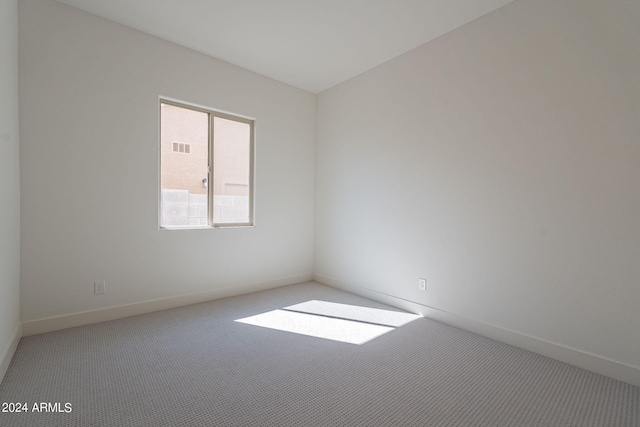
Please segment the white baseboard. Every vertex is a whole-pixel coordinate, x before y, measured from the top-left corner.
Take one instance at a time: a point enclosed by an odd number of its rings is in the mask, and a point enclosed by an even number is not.
[[[22,336],[21,324],[18,322],[10,339],[3,350],[0,356],[0,383],[1,383],[8,368]]]
[[[389,295],[357,285],[351,284],[332,277],[320,274],[314,274],[314,281],[330,286],[411,312],[421,314],[425,317],[505,343],[561,361],[583,369],[613,378],[640,387],[640,368],[576,349],[504,328],[486,323]]]
[[[217,288],[206,291],[147,301],[88,311],[26,321],[22,322],[22,334],[26,336],[111,320],[168,309],[198,303],[260,291],[312,280],[312,274],[305,274],[242,285]]]

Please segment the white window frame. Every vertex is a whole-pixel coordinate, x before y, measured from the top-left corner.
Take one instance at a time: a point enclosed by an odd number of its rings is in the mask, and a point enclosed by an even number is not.
[[[255,227],[254,210],[255,166],[255,119],[225,112],[161,96],[158,103],[158,166],[158,179],[159,197],[158,222],[160,230],[181,230],[250,227]],[[162,209],[161,164],[162,160],[161,145],[161,115],[162,104],[171,105],[208,114],[208,162],[207,185],[207,225],[162,226]],[[227,223],[214,223],[214,188],[213,181],[214,147],[215,142],[213,136],[214,117],[235,121],[248,124],[250,128],[249,190],[248,203],[248,209],[249,221],[244,223],[235,222]]]

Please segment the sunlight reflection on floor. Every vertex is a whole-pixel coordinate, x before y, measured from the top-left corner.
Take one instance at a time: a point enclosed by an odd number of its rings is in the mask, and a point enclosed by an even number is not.
[[[360,345],[421,317],[414,314],[315,300],[305,302],[237,320],[237,322],[321,338]]]

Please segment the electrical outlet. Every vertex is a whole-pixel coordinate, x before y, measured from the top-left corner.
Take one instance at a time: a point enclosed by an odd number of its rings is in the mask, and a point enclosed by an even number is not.
[[[98,282],[94,282],[94,293],[95,295],[104,294],[105,292],[106,285],[105,281],[96,281]]]
[[[280,268],[284,268],[285,264],[285,260],[283,259],[279,259],[279,266]]]
[[[426,291],[426,279],[422,278],[419,278],[418,283],[418,289],[424,291]]]

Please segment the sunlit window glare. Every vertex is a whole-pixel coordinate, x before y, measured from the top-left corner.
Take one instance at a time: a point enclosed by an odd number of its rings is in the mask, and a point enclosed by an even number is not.
[[[290,306],[237,320],[236,322],[305,335],[342,342],[360,345],[393,330],[422,316],[413,314],[316,300],[311,300],[306,302]]]

